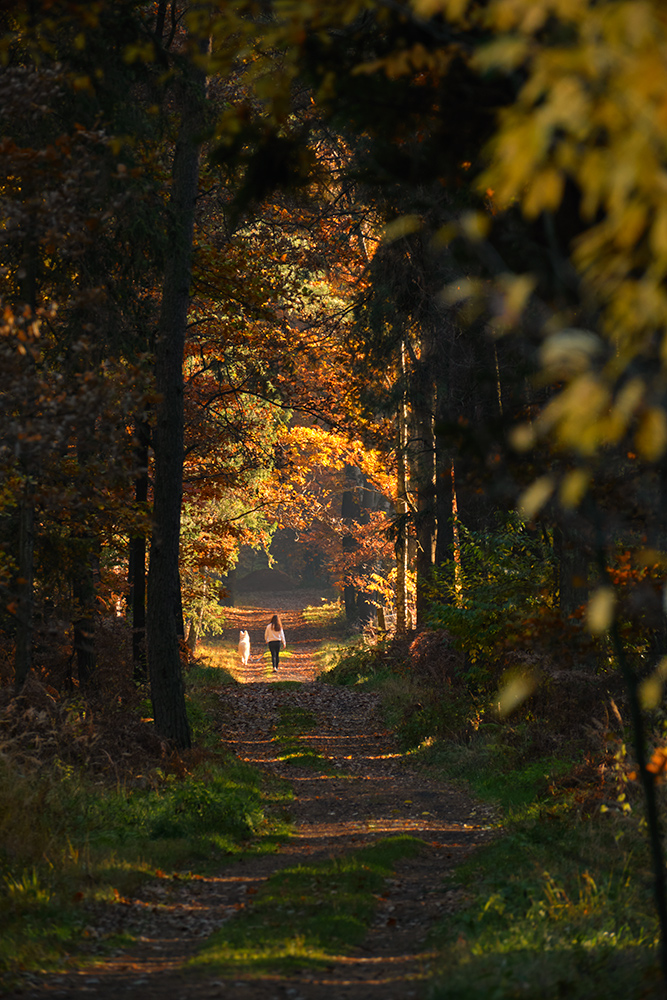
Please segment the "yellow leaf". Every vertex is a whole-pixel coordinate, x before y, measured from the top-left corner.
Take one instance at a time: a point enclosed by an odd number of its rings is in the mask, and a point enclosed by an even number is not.
[[[438,229],[433,236],[432,242],[435,249],[439,249],[446,246],[459,235],[459,227],[453,223],[447,223]]]
[[[632,416],[640,404],[644,396],[646,387],[644,381],[637,376],[630,379],[619,392],[615,402],[615,406],[623,415]]]
[[[534,447],[537,439],[534,428],[531,424],[524,423],[515,427],[510,431],[509,438],[511,446],[518,452],[524,452],[529,450]]]
[[[533,34],[542,28],[542,27],[550,13],[545,4],[533,3],[528,6],[521,23],[521,30],[526,34]]]
[[[642,415],[635,438],[635,442],[638,452],[647,460],[651,462],[658,461],[663,455],[667,447],[667,416],[661,408],[653,407],[647,409]]]
[[[474,57],[475,68],[482,72],[486,72],[490,69],[498,69],[505,72],[514,70],[518,66],[522,64],[528,52],[528,44],[527,39],[515,36],[504,36],[484,46]]]
[[[537,678],[531,673],[517,673],[506,676],[497,696],[497,713],[502,719],[508,715],[534,692],[537,686]]]
[[[73,78],[72,83],[73,89],[78,92],[84,90],[92,92],[93,90],[90,78],[88,75],[78,75]]]
[[[468,239],[474,242],[484,239],[488,234],[490,226],[490,220],[488,216],[480,212],[468,212],[463,214],[460,220],[461,230]]]
[[[544,409],[538,422],[542,431],[555,430],[559,444],[564,447],[572,448],[584,455],[593,454],[606,438],[607,422],[611,395],[608,386],[591,374],[586,373],[578,376],[560,393],[551,400]]]
[[[650,676],[642,680],[639,686],[639,697],[643,709],[653,709],[657,708],[662,700],[664,683],[667,678],[667,657],[662,657],[656,668]]]
[[[647,206],[642,203],[636,201],[628,203],[619,214],[615,228],[614,241],[619,248],[628,249],[635,246],[647,226]]]
[[[551,167],[539,172],[531,182],[523,204],[523,211],[527,218],[534,218],[543,211],[555,211],[561,203],[564,186],[564,178],[562,172]]]
[[[444,301],[448,304],[454,305],[476,296],[481,290],[480,282],[471,278],[463,278],[444,287],[441,295]]]
[[[527,520],[531,520],[547,502],[553,493],[555,484],[552,476],[546,475],[533,482],[529,488],[523,493],[519,500],[519,512],[522,517]]]
[[[636,377],[629,380],[616,397],[609,416],[607,432],[607,437],[610,442],[618,442],[625,436],[630,421],[641,404],[645,391],[645,386],[642,378]]]
[[[493,325],[498,333],[502,333],[518,324],[524,309],[536,284],[536,278],[532,275],[506,275],[500,275],[496,282],[500,290],[499,309],[493,321]]]
[[[415,215],[406,215],[398,218],[387,224],[384,228],[382,236],[383,242],[387,244],[417,231],[421,225],[421,220],[419,216]]]
[[[470,0],[412,0],[412,6],[418,17],[428,19],[438,14],[443,13],[448,20],[459,20],[464,14]]]
[[[596,635],[602,634],[608,630],[613,621],[616,602],[616,597],[614,591],[611,587],[604,586],[597,589],[588,602],[587,613],[587,622],[589,630]]]
[[[567,509],[577,508],[588,488],[590,481],[590,472],[588,469],[578,468],[567,473],[560,486],[559,495],[562,506]]]
[[[589,126],[591,110],[591,104],[585,89],[576,77],[571,75],[566,75],[553,81],[549,89],[549,99],[543,113],[549,125],[550,129],[564,127],[571,133],[576,133],[581,130],[585,131]]]
[[[662,207],[657,213],[652,223],[650,237],[650,243],[652,251],[658,256],[667,256],[667,208]]]
[[[590,367],[592,362],[602,351],[602,341],[598,336],[590,331],[576,328],[569,328],[557,332],[546,338],[540,349],[540,362],[548,378],[562,380],[585,371]]]

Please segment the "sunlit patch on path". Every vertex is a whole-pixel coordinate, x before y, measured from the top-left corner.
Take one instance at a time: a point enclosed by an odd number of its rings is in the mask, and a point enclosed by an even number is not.
[[[243,608],[231,607],[226,609],[227,623],[221,640],[233,648],[237,643],[240,629],[249,631],[251,646],[251,660],[245,668],[239,660],[232,669],[235,678],[245,685],[264,681],[268,683],[279,681],[310,681],[315,679],[319,672],[315,655],[322,638],[322,631],[313,627],[304,616],[304,609],[310,601],[315,607],[323,600],[318,592],[293,591],[276,594],[261,592],[245,595]],[[264,641],[264,630],[273,613],[279,614],[283,623],[287,645],[286,650],[281,652],[278,672],[272,671],[270,655]]]

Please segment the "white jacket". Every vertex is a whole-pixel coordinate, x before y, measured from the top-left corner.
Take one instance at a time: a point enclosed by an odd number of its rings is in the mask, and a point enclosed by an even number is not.
[[[270,622],[266,627],[264,640],[267,643],[271,641],[281,641],[283,648],[286,646],[285,636],[284,635],[284,630],[276,631],[272,626]]]

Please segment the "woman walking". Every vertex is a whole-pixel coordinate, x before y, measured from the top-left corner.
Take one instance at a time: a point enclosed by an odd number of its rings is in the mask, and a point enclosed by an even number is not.
[[[265,630],[265,641],[268,645],[271,654],[273,670],[278,671],[279,653],[281,644],[284,649],[286,645],[282,623],[278,615],[274,614],[271,619]]]

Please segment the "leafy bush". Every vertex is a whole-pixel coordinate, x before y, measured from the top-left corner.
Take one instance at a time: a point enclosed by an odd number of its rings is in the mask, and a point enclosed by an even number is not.
[[[379,645],[375,646],[369,646],[360,638],[352,645],[345,646],[335,661],[334,665],[320,675],[320,679],[328,683],[345,686],[353,686],[388,672],[388,668],[385,660],[383,647]]]
[[[446,629],[456,645],[466,656],[468,681],[483,684],[488,680],[492,660],[498,649],[512,644],[530,619],[540,610],[549,607],[554,558],[553,551],[542,536],[528,530],[517,516],[508,515],[495,531],[473,532],[460,525],[462,573],[461,589],[448,571],[435,570],[430,591],[429,624],[438,629]]]

